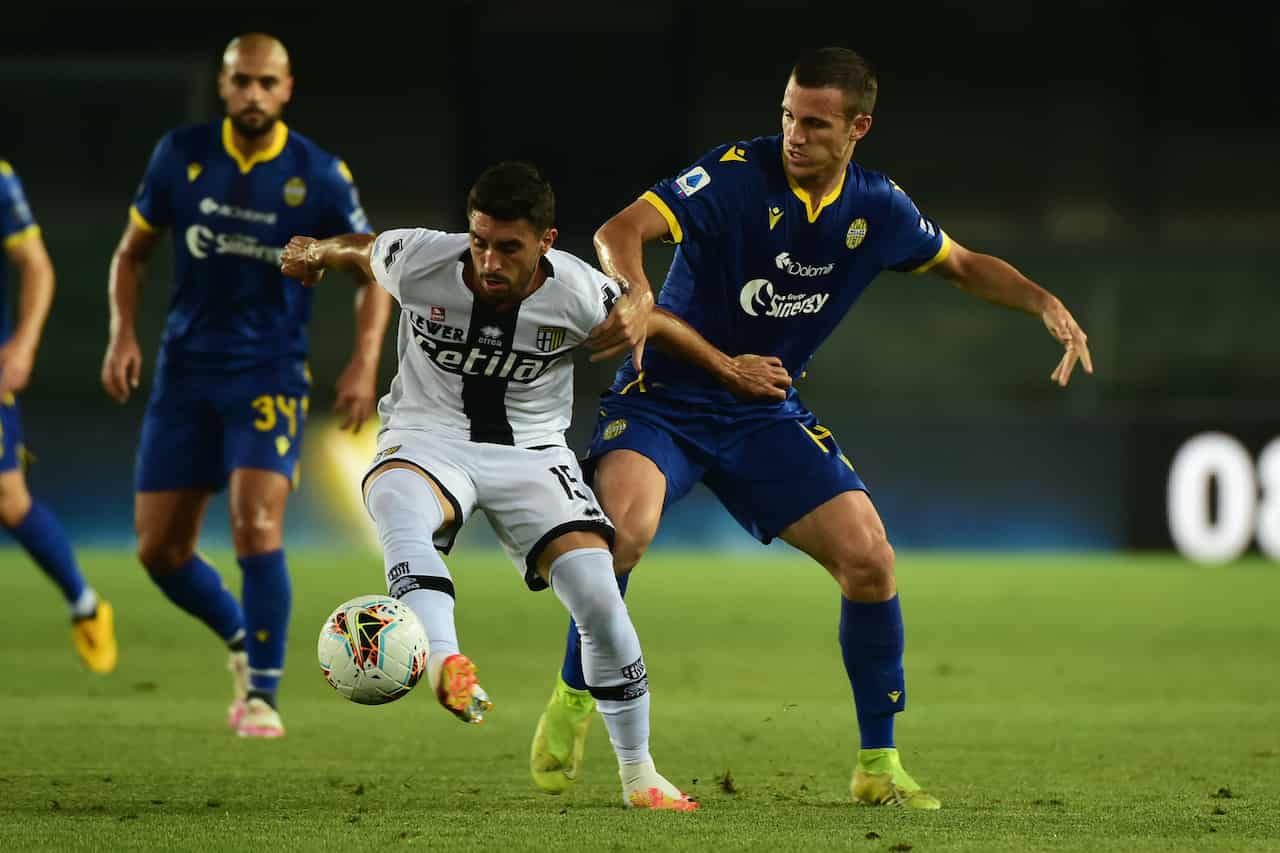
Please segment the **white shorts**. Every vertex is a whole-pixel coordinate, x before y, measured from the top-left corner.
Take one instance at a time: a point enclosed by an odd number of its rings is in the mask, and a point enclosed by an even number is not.
[[[433,479],[453,508],[455,522],[435,532],[435,547],[448,554],[460,529],[476,508],[481,509],[530,589],[539,590],[548,586],[537,573],[537,561],[548,544],[562,534],[575,531],[597,531],[612,546],[615,531],[589,486],[583,480],[580,465],[571,450],[559,444],[533,449],[474,442],[438,436],[424,431],[391,429],[379,434],[378,450],[361,484],[375,468],[389,461],[407,462]]]

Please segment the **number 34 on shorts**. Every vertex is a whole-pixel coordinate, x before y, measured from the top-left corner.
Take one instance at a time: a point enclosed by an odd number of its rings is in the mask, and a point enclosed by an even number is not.
[[[264,394],[253,399],[251,404],[258,416],[253,422],[254,429],[260,432],[280,432],[276,439],[277,451],[281,457],[286,455],[298,435],[300,423],[305,421],[309,411],[309,397],[304,395],[300,397]]]

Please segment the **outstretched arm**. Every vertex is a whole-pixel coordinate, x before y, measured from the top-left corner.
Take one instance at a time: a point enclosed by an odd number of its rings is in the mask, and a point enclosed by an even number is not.
[[[715,347],[684,321],[661,308],[655,308],[649,316],[647,329],[648,339],[660,348],[702,370],[726,387],[740,400],[785,400],[791,379],[779,357],[748,354],[730,357]]]
[[[284,275],[297,279],[305,286],[313,286],[318,283],[327,269],[345,270],[353,274],[356,285],[363,286],[373,281],[374,277],[370,262],[370,251],[375,238],[372,234],[350,233],[320,240],[305,236],[293,236],[282,253],[281,270]]]
[[[1093,368],[1086,335],[1060,300],[1000,258],[968,250],[953,240],[949,255],[932,269],[962,290],[993,303],[1017,309],[1040,317],[1052,336],[1064,346],[1065,352],[1049,378],[1061,386],[1066,386],[1078,360],[1087,374],[1093,374]]]
[[[598,361],[631,349],[636,370],[641,370],[649,317],[654,303],[652,289],[643,268],[643,243],[666,236],[669,229],[666,221],[656,209],[646,201],[637,200],[606,222],[593,236],[602,271],[626,285],[626,292],[604,323],[595,330],[585,344],[597,351],[591,357],[591,361]]]
[[[321,240],[300,236],[292,237],[282,254],[281,269],[284,274],[297,279],[307,286],[315,286],[328,268],[351,272],[358,289],[355,298],[356,330],[352,356],[336,383],[335,411],[345,414],[341,427],[357,432],[372,413],[376,399],[377,370],[390,309],[391,296],[375,284],[369,258],[374,235],[351,233]]]

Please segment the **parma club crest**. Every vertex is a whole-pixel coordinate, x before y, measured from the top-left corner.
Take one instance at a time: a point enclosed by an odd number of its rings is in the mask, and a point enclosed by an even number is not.
[[[536,330],[535,345],[540,352],[552,352],[563,346],[567,330],[561,327],[541,326]]]

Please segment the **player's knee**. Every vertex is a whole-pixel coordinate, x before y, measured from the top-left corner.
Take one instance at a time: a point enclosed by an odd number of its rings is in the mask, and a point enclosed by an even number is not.
[[[631,571],[638,563],[643,556],[653,538],[652,532],[642,531],[636,531],[623,526],[616,530],[613,548],[613,559],[614,571],[616,575],[622,575]]]
[[[20,525],[29,513],[31,508],[31,501],[29,497],[0,493],[0,524],[10,530]]]
[[[894,567],[895,563],[894,550],[884,535],[875,535],[851,544],[840,556],[832,572],[839,584],[845,597],[854,600],[873,601],[886,600],[892,596],[895,589]]]
[[[252,508],[245,511],[233,511],[231,522],[233,545],[237,553],[242,555],[265,553],[280,548],[282,544],[282,527],[280,519],[263,508]]]
[[[5,528],[12,529],[21,524],[30,511],[32,500],[23,483],[20,479],[7,477],[0,477],[0,522]]]
[[[170,574],[189,561],[195,552],[190,544],[169,542],[146,538],[139,536],[137,555],[140,562],[150,575],[163,575]]]
[[[604,549],[580,549],[569,553],[553,563],[552,582],[557,595],[565,602],[574,618],[581,628],[595,634],[611,629],[617,620],[628,618],[613,575],[609,570],[610,561]]]
[[[384,550],[426,544],[429,548],[433,536],[445,522],[444,510],[429,483],[417,474],[403,469],[391,469],[381,474],[370,484],[366,497],[366,506],[376,525]]]

